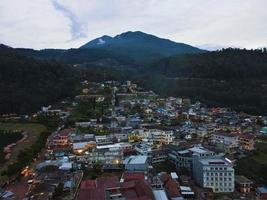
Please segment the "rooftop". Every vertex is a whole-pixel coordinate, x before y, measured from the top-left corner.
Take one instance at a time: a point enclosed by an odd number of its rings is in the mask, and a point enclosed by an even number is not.
[[[248,183],[252,183],[250,184],[254,183],[249,179],[244,176],[235,176],[235,181],[240,184]]]
[[[198,147],[196,146],[189,149],[189,150],[193,152],[194,153],[199,153],[200,154],[209,152],[209,150],[208,150],[203,147]]]
[[[73,130],[72,128],[67,128],[69,129],[64,129],[59,132],[58,135],[63,136],[69,136],[70,134]]]
[[[143,180],[144,182],[145,178],[145,174],[141,172],[125,172],[123,175],[124,182],[126,182],[134,180]]]
[[[200,162],[204,165],[223,165],[227,166],[231,164],[230,161],[227,160],[223,158],[203,158],[205,159],[200,159]]]
[[[258,187],[256,190],[261,193],[267,193],[267,188],[265,187]]]
[[[85,147],[88,143],[89,142],[80,142],[78,143],[73,143],[73,148],[74,150],[79,149],[81,149]]]
[[[145,164],[147,160],[148,157],[146,156],[136,155],[138,156],[131,156],[127,158],[124,160],[124,164]]]
[[[154,190],[153,192],[155,199],[156,200],[168,200],[168,198],[164,190]]]
[[[81,182],[80,188],[83,189],[91,189],[96,188],[96,181],[94,180],[85,180]]]

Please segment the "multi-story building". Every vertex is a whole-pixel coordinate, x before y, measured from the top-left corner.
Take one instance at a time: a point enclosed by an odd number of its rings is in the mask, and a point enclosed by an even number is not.
[[[251,135],[245,134],[247,135],[241,135],[239,138],[240,148],[244,149],[242,150],[253,151],[255,148],[254,144],[255,145],[254,137],[255,136]]]
[[[136,144],[134,148],[137,153],[141,155],[146,155],[150,157],[152,149],[150,144],[144,142],[140,142],[142,143]]]
[[[170,161],[174,163],[177,168],[186,168],[191,169],[192,167],[192,162],[193,156],[196,156],[201,158],[206,157],[210,157],[215,155],[215,153],[201,146],[196,146],[188,149],[177,151],[173,151],[167,154]]]
[[[131,156],[126,158],[123,162],[124,166],[125,164],[125,169],[128,171],[135,171],[142,172],[146,172],[148,168],[148,157],[146,156],[139,155],[135,156]]]
[[[218,133],[214,133],[211,138],[211,142],[214,144],[220,145],[223,149],[224,151],[228,152],[235,149],[239,147],[239,136],[235,134],[228,133],[222,132]]]
[[[96,137],[95,135],[95,140],[98,145],[104,145],[111,144],[112,143],[112,139],[111,135],[97,135]]]
[[[250,193],[253,187],[253,182],[244,176],[236,176],[235,179],[235,185],[237,190],[242,193]]]
[[[70,135],[73,131],[73,129],[64,129],[62,130],[57,133],[53,134],[51,140],[50,138],[49,146],[50,148],[55,147],[65,147],[69,145],[70,144],[69,137]]]
[[[97,146],[93,149],[90,151],[86,151],[84,154],[76,156],[77,161],[80,163],[84,163],[90,165],[91,165],[96,162],[100,162],[102,164],[103,168],[117,168],[122,164],[123,156],[123,151],[129,148],[131,148],[131,145],[127,145],[127,143],[115,143],[117,144],[113,144]]]
[[[155,149],[157,150],[152,150],[150,156],[150,163],[153,165],[155,165],[163,162],[166,161],[167,157],[166,152],[164,150],[160,149]]]
[[[222,158],[204,158],[194,157],[193,166],[193,175],[196,182],[198,184],[204,188],[210,188],[216,193],[226,193],[233,192],[235,187],[235,182],[234,169],[232,164],[228,159]]]
[[[164,144],[168,144],[172,143],[174,138],[173,133],[173,131],[168,131],[156,129],[137,129],[139,130],[134,130],[132,133],[139,136],[141,138],[149,143],[154,144],[160,144],[160,145]]]

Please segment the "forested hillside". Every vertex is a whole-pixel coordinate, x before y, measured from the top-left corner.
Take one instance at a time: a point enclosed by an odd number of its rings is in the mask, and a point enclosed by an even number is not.
[[[214,52],[209,52],[198,54],[185,54],[161,59],[160,61],[147,62],[137,64],[133,60],[102,49],[82,49],[58,50],[43,50],[39,51],[20,49],[13,49],[2,46],[0,50],[0,90],[1,94],[0,101],[0,112],[25,112],[34,111],[43,105],[60,100],[64,97],[73,95],[76,86],[80,80],[87,79],[90,81],[100,81],[113,79],[121,81],[128,80],[132,80],[136,82],[147,89],[151,89],[163,96],[180,96],[189,97],[196,100],[200,100],[212,106],[228,106],[240,111],[244,111],[252,114],[267,115],[267,54],[266,49],[262,50],[250,50],[230,49]],[[75,64],[80,64],[76,67],[71,67]]]
[[[165,81],[169,83],[163,83],[163,89],[158,83],[158,86],[163,94],[188,96],[192,98],[201,100],[212,105],[222,105],[229,106],[238,110],[256,114],[267,114],[267,54],[266,49],[262,50],[252,50],[226,49],[225,50],[216,52],[211,52],[203,54],[189,55],[183,55],[167,58],[151,65],[147,70],[164,77],[167,77]],[[157,80],[153,82],[156,84]]]
[[[190,55],[180,55],[164,59],[152,65],[151,68],[152,68],[159,73],[169,76],[174,77],[182,77],[207,78],[219,80],[249,79],[267,79],[267,54],[266,50],[249,50],[233,49],[229,48],[221,51]]]
[[[2,45],[0,49],[0,113],[8,113],[12,112],[21,113],[26,113],[39,110],[41,106],[60,100],[64,97],[70,96],[74,93],[78,78],[73,68],[61,64],[56,62],[48,61],[38,61],[34,59],[19,55],[12,49]]]
[[[70,49],[66,50],[58,49],[48,49],[40,50],[26,49],[21,48],[17,49],[12,49],[15,51],[19,54],[22,55],[40,60],[52,60],[60,62],[66,64],[82,64],[97,65],[101,66],[105,65],[114,66],[124,66],[133,65],[136,63],[131,59],[129,58],[116,53],[110,52],[103,49],[91,48],[93,49]]]

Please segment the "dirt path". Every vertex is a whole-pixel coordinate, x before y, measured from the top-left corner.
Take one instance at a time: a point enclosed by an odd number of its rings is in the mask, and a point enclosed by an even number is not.
[[[0,123],[0,129],[5,130],[18,130],[23,131],[26,135],[27,133],[27,138],[21,142],[17,145],[12,148],[12,152],[10,156],[10,159],[6,162],[4,164],[0,169],[0,175],[5,169],[6,171],[7,166],[16,161],[17,158],[19,153],[26,148],[30,147],[37,139],[38,138],[40,133],[46,130],[46,127],[40,124],[26,123]],[[2,183],[6,181],[8,177],[4,176],[0,176],[0,183]]]

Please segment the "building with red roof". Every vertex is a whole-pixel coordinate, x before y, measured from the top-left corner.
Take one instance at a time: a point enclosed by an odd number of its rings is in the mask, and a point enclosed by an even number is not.
[[[80,187],[80,189],[92,189],[96,188],[96,181],[94,180],[84,180],[86,181],[82,181]]]
[[[123,175],[122,180],[125,182],[136,180],[146,181],[145,180],[145,174],[142,172],[125,172]]]
[[[73,131],[73,129],[71,128],[67,129],[64,129],[59,132],[53,136],[51,143],[51,145],[49,146],[56,147],[65,147],[69,145],[69,137],[70,135]]]
[[[92,180],[87,180],[82,182],[77,196],[77,200],[108,200],[116,198],[123,198],[129,200],[155,200],[150,184],[144,180],[145,178],[144,174],[140,173],[125,173],[123,176],[123,182],[119,182],[119,177],[102,177],[97,179],[96,181]]]
[[[90,180],[82,181],[81,184],[80,189],[77,196],[77,200],[105,200],[105,192],[107,188],[115,188],[119,186],[119,178],[114,176],[115,177],[103,177],[99,178],[96,180]]]
[[[179,189],[179,185],[177,181],[173,180],[170,174],[169,174],[166,173],[161,176],[161,179],[163,183],[163,185],[166,191],[168,197],[171,198],[181,197],[180,193],[178,187]]]
[[[124,182],[120,184],[120,187],[114,188],[108,188],[106,191],[106,198],[107,200],[114,199],[114,197],[120,197],[124,198],[128,200],[153,200],[155,199],[153,193],[153,192],[148,182],[140,180],[131,180],[133,181]]]

